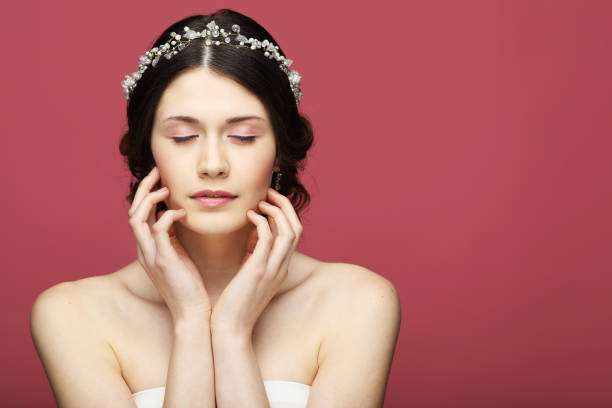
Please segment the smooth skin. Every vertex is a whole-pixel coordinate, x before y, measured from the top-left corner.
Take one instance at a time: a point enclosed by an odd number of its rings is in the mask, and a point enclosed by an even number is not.
[[[186,215],[184,210],[166,210],[159,217],[153,212],[157,203],[167,198],[170,192],[167,187],[150,191],[159,180],[159,170],[155,168],[141,181],[128,214],[130,224],[137,244],[138,260],[168,306],[175,325],[175,339],[169,370],[164,407],[189,406],[194,401],[202,402],[201,406],[227,406],[236,404],[235,393],[227,393],[227,404],[218,398],[215,405],[214,370],[229,372],[223,378],[229,379],[233,375],[244,375],[243,368],[236,370],[236,364],[212,364],[212,355],[195,351],[210,348],[213,336],[219,339],[219,348],[226,344],[246,345],[257,319],[273,297],[288,273],[288,262],[299,241],[303,228],[290,201],[274,189],[268,188],[268,201],[259,201],[258,207],[268,218],[249,209],[246,215],[255,226],[248,237],[246,254],[240,269],[217,301],[213,310],[200,274],[175,235],[173,223]],[[43,314],[66,307],[58,298],[51,299],[49,294],[39,300],[33,310],[32,329],[34,339],[41,338],[41,331],[57,329],[45,326]],[[52,358],[51,350],[37,340],[37,345],[54,390],[68,390],[49,362]],[[56,392],[58,407],[82,406],[83,397],[75,398],[74,394]],[[253,406],[268,406],[265,390],[256,389],[260,391],[259,405],[254,405],[253,394],[242,393],[249,399],[243,403]],[[99,402],[89,401],[94,406],[104,406],[107,402],[100,398]],[[244,365],[251,370],[256,367],[253,360]],[[196,373],[193,368],[198,365],[205,368],[201,373]],[[135,407],[134,401],[124,401],[125,406]],[[226,381],[225,389],[232,389],[231,381]],[[99,372],[111,371],[107,367],[99,367]],[[199,345],[195,349],[187,347],[194,344]],[[108,354],[105,359],[110,362]]]
[[[273,189],[268,188],[268,199],[276,205],[266,201],[258,201],[259,210],[272,217],[268,219],[252,210],[247,210],[247,217],[256,227],[250,231],[245,257],[238,272],[224,290],[213,309],[203,281],[196,267],[171,229],[174,222],[185,216],[185,209],[163,211],[157,222],[154,210],[157,203],[167,198],[170,193],[167,186],[155,191],[150,190],[159,180],[159,171],[155,166],[140,184],[128,214],[138,249],[138,259],[169,307],[177,331],[182,327],[189,327],[193,323],[195,329],[177,333],[179,343],[183,334],[193,337],[193,331],[198,332],[197,324],[209,318],[209,324],[202,323],[203,328],[199,332],[209,329],[213,338],[217,339],[220,346],[234,343],[246,347],[251,337],[255,323],[288,274],[288,261],[299,241],[303,228],[290,200]],[[175,366],[184,364],[171,358],[165,401],[167,406],[182,406],[190,401],[208,401],[212,406],[211,392],[215,382],[210,355],[206,355],[199,366],[205,368],[199,376],[190,369],[179,370]],[[225,372],[221,379],[228,379],[247,370],[254,371],[255,365],[253,359],[248,359],[239,367],[220,360],[213,370]],[[238,399],[235,393],[230,393],[231,382],[220,380],[217,388],[229,391],[216,394],[217,403],[223,405],[236,404]],[[253,404],[253,395],[259,395],[259,406],[267,406],[265,390],[257,385],[263,381],[255,374],[256,381],[251,383],[254,392],[240,394],[247,397],[241,404]],[[208,349],[213,339],[202,339]],[[203,378],[207,379],[208,388],[202,386]],[[173,348],[173,354],[181,353]],[[185,373],[191,374],[187,379]]]
[[[213,354],[209,320],[212,312],[211,303],[202,278],[197,268],[177,238],[173,226],[174,222],[187,214],[184,209],[164,211],[158,219],[155,213],[156,204],[166,198],[169,194],[168,186],[155,191],[150,191],[160,178],[158,168],[154,167],[148,175],[141,181],[128,214],[138,249],[138,260],[169,308],[174,326],[174,338],[168,371],[164,407],[173,407],[190,406],[195,400],[203,407],[214,407],[215,403]]]
[[[261,211],[271,216],[271,221],[250,209],[246,213],[248,218],[255,226],[248,239],[246,255],[239,272],[225,289],[213,309],[202,279],[196,267],[171,229],[174,222],[185,216],[185,209],[164,211],[157,221],[153,209],[157,202],[166,199],[169,192],[167,186],[153,192],[149,191],[159,179],[159,171],[154,167],[141,183],[136,193],[132,206],[128,212],[130,225],[137,243],[138,259],[168,306],[175,322],[194,313],[209,313],[216,330],[223,330],[231,334],[249,336],[255,323],[288,274],[288,262],[299,241],[303,228],[290,200],[272,188],[268,188],[268,199],[274,204],[261,200],[258,204]]]
[[[398,293],[388,280],[360,266],[342,263],[325,264],[322,274],[329,283],[330,296],[326,300],[320,317],[323,335],[318,357],[318,370],[311,386],[307,408],[382,407],[391,363],[399,333],[401,310]],[[59,408],[79,407],[92,408],[113,406],[119,408],[136,407],[131,391],[125,381],[115,352],[97,322],[103,320],[96,303],[91,303],[88,291],[82,290],[78,282],[63,282],[44,291],[35,301],[31,313],[30,325],[32,336]],[[175,328],[166,386],[166,396],[174,396],[172,389],[181,387],[175,402],[166,397],[165,407],[199,406],[206,407],[230,407],[234,403],[220,403],[222,394],[246,398],[250,402],[244,406],[268,406],[267,400],[257,399],[245,384],[250,382],[263,389],[261,374],[250,345],[239,340],[233,341],[218,337],[218,344],[213,339],[211,327],[207,323],[206,307],[180,308],[176,302],[175,315],[185,317]],[[174,279],[168,285],[167,299],[176,298],[182,287],[180,279]],[[198,279],[186,266],[181,279]],[[168,230],[168,241],[173,242],[173,227]],[[227,327],[229,333],[239,327]],[[148,198],[152,208],[154,199]]]
[[[157,166],[141,182],[128,214],[138,249],[138,262],[117,272],[116,276],[61,283],[44,291],[33,304],[30,320],[32,337],[59,407],[135,407],[131,392],[155,385],[166,385],[165,407],[268,407],[261,371],[266,369],[266,379],[295,378],[311,384],[307,408],[381,407],[401,321],[399,298],[393,285],[380,275],[356,265],[310,260],[294,251],[303,231],[290,200],[269,187],[275,158],[274,139],[261,101],[235,82],[200,68],[181,75],[165,90],[152,134],[152,149]],[[240,196],[221,210],[202,209],[189,195],[203,188],[227,188]],[[142,345],[130,343],[131,328],[120,323],[137,323],[145,332],[154,331],[169,343],[147,344],[151,351],[135,350]],[[185,113],[200,119],[200,125],[162,126],[161,117]],[[247,113],[262,116],[266,119],[246,126],[225,123],[228,117]],[[285,326],[294,316],[298,317],[308,341],[299,341]],[[234,133],[249,134],[252,128],[257,135],[256,144],[246,144],[233,137]],[[170,209],[158,217],[154,210],[163,199]],[[170,137],[194,135],[186,144],[178,144]],[[152,190],[162,178],[170,190]],[[141,358],[131,363],[123,357],[135,355]],[[280,287],[284,287],[283,296],[275,297]],[[148,368],[147,358],[157,369]],[[255,354],[254,337],[260,353]],[[277,361],[288,356],[296,360]],[[142,375],[148,369],[156,373]],[[130,281],[130,291],[123,290]]]
[[[155,166],[151,171],[141,182],[137,190],[131,207],[128,212],[129,222],[135,238],[138,254],[138,260],[162,297],[163,297],[175,322],[187,316],[192,312],[211,313],[212,307],[202,278],[196,266],[186,252],[174,233],[173,223],[186,215],[185,209],[164,211],[158,220],[154,211],[155,205],[159,202],[166,199],[169,194],[168,186],[151,192],[152,187],[159,181],[159,171]]]
[[[210,323],[215,331],[225,330],[230,335],[250,337],[255,323],[288,274],[288,262],[300,239],[303,228],[290,200],[274,189],[268,188],[268,198],[272,203],[265,201],[259,201],[259,210],[272,217],[267,219],[253,210],[247,210],[247,216],[257,227],[250,232],[245,260],[238,273],[225,289],[215,305]]]

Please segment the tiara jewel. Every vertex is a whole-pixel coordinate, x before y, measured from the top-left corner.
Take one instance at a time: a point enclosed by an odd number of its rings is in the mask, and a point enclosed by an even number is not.
[[[140,63],[137,71],[125,76],[121,84],[123,88],[125,97],[128,100],[139,79],[149,66],[155,67],[162,56],[169,60],[180,51],[184,49],[193,39],[203,38],[206,45],[230,45],[238,47],[247,47],[253,50],[258,49],[263,50],[265,56],[278,62],[280,68],[287,76],[297,104],[299,104],[302,94],[300,87],[301,76],[297,71],[288,68],[294,62],[286,58],[278,52],[279,47],[266,39],[262,41],[252,38],[248,38],[241,34],[239,24],[232,24],[230,33],[219,27],[212,19],[201,32],[192,30],[185,25],[183,36],[171,31],[169,40],[161,46],[152,48],[139,58]]]

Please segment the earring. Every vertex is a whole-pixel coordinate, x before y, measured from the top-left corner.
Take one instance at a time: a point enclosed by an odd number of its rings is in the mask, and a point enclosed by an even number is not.
[[[276,178],[276,183],[275,188],[278,192],[280,189],[280,178],[282,173],[278,172]]]

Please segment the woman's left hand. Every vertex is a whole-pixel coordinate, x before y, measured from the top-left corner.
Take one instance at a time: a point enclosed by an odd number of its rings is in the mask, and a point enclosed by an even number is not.
[[[302,234],[303,228],[290,200],[272,188],[267,188],[269,201],[259,201],[258,206],[263,213],[268,215],[268,219],[252,210],[247,210],[247,218],[257,226],[251,232],[247,241],[246,254],[239,270],[224,290],[214,305],[211,317],[211,329],[213,333],[250,339],[255,323],[288,274],[288,264]]]

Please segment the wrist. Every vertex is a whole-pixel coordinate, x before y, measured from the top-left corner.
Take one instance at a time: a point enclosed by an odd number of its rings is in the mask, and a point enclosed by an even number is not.
[[[244,333],[237,332],[233,331],[217,330],[211,330],[211,341],[213,345],[213,348],[219,349],[234,350],[243,349],[247,350],[252,348],[251,336]]]
[[[242,330],[226,322],[215,321],[213,314],[210,320],[210,324],[211,336],[215,339],[220,340],[227,344],[227,343],[236,344],[245,344],[251,341],[251,332],[246,329]]]
[[[210,319],[210,313],[205,312],[201,312],[183,313],[176,317],[177,318],[173,317],[173,324],[175,333],[183,331],[196,330],[201,330],[206,329],[210,333],[211,324]]]

